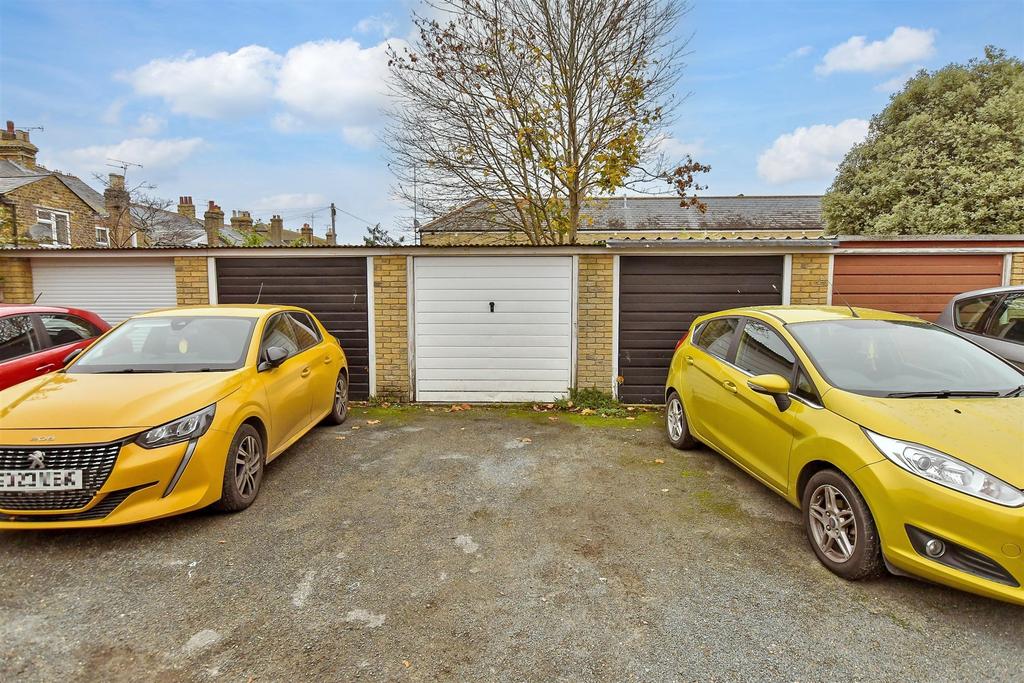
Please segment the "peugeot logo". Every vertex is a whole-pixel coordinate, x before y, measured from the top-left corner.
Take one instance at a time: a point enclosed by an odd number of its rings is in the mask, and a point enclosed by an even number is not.
[[[38,450],[26,455],[29,462],[29,469],[45,469],[44,453]]]

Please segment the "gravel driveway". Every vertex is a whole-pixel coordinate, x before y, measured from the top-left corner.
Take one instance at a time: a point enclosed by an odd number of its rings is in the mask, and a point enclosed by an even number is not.
[[[1019,680],[1024,661],[1024,609],[902,578],[850,585],[822,569],[807,546],[797,511],[707,450],[677,452],[664,443],[658,414],[640,415],[636,420],[559,417],[509,409],[476,409],[452,413],[422,408],[357,409],[342,428],[318,428],[269,467],[260,498],[251,509],[231,517],[201,513],[131,528],[57,533],[0,533],[0,680],[140,680],[227,680],[679,681],[730,680]]]

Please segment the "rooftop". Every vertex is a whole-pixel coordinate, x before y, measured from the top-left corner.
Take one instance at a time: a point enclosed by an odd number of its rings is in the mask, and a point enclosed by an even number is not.
[[[819,322],[860,319],[874,320],[913,321],[920,322],[919,318],[895,313],[866,308],[841,306],[804,306],[793,305],[789,306],[760,306],[747,309],[766,313],[788,324],[807,322]]]

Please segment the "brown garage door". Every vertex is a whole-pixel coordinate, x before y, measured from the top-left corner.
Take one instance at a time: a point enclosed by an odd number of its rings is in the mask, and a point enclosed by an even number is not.
[[[635,403],[661,403],[664,399],[664,384],[675,345],[698,315],[740,306],[781,304],[784,260],[781,256],[621,256],[620,261],[619,304],[619,335],[618,372],[623,379],[618,392],[621,401]]]
[[[294,305],[305,308],[316,315],[328,331],[340,340],[349,364],[351,398],[364,399],[369,395],[368,350],[368,319],[366,259],[358,257],[298,258],[218,258],[216,263],[218,303],[254,303],[262,285],[261,303]]]
[[[1002,283],[1003,256],[999,255],[837,255],[834,260],[833,287],[833,304],[840,305],[844,303],[917,316],[934,321],[953,295],[972,290],[998,286]]]

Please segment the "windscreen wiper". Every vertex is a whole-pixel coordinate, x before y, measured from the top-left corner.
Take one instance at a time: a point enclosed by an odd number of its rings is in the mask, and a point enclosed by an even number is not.
[[[147,369],[125,368],[108,371],[103,371],[96,374],[131,374],[136,373],[141,374],[164,373],[168,373],[173,371],[160,369]]]
[[[1003,395],[1003,397],[1016,397],[1024,395],[1024,383],[1016,388],[1011,390]]]
[[[970,391],[948,390],[940,390],[936,391],[900,392],[887,393],[887,398],[943,398],[966,397],[999,397],[1003,395],[998,391]]]

